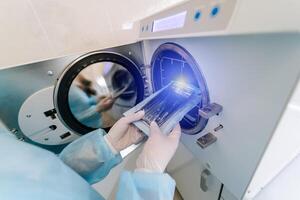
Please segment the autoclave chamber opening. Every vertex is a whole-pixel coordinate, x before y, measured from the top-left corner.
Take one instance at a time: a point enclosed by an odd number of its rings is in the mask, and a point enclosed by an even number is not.
[[[198,64],[192,56],[186,49],[179,45],[174,43],[164,43],[158,47],[154,53],[151,61],[153,90],[157,91],[168,84],[172,81],[181,81],[193,85],[201,90],[201,102],[194,108],[181,120],[180,124],[184,133],[189,134],[196,134],[200,132],[204,129],[206,125],[208,120],[203,118],[199,114],[199,109],[209,104],[209,95],[205,79]]]

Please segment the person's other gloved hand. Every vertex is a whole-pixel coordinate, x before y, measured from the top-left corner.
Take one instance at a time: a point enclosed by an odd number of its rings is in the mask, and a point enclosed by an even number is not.
[[[167,165],[175,153],[178,146],[179,141],[181,133],[181,129],[178,123],[172,132],[168,135],[164,135],[161,131],[159,127],[155,122],[150,123],[150,135],[144,146],[144,147],[136,162],[137,167],[136,171],[162,172],[164,172]]]
[[[133,114],[125,117],[123,117],[114,124],[114,125],[110,130],[104,137],[104,138],[114,153],[118,153],[122,150],[128,147],[133,144],[137,144],[138,143],[143,139],[144,135],[140,133],[140,131],[133,125],[131,123],[142,119],[144,115],[144,111],[140,111],[138,112]]]

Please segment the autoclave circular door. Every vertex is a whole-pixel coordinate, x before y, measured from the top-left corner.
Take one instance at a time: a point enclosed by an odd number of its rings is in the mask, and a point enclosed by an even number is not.
[[[89,53],[80,57],[71,63],[64,71],[61,75],[56,84],[54,92],[54,103],[60,120],[69,128],[75,132],[81,134],[85,134],[91,131],[99,128],[108,129],[119,119],[123,116],[123,113],[144,99],[144,85],[142,73],[137,65],[131,60],[123,55],[112,52],[98,52]]]
[[[203,130],[206,125],[208,120],[204,118],[199,115],[199,109],[209,104],[209,94],[207,89],[206,82],[200,69],[200,67],[189,52],[185,49],[177,44],[173,43],[164,43],[158,47],[154,53],[151,61],[152,73],[152,78],[153,90],[156,91],[160,89],[168,84],[172,81],[179,81],[194,85],[194,86],[199,88],[201,91],[201,102],[194,108],[181,120],[180,124],[182,128],[184,133],[189,134],[196,134]]]

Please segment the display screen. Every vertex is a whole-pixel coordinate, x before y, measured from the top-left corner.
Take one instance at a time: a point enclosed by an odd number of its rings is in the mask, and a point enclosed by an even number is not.
[[[156,32],[169,30],[181,28],[184,26],[186,16],[187,12],[188,11],[185,11],[174,15],[163,18],[162,19],[154,20],[153,25],[152,32]]]

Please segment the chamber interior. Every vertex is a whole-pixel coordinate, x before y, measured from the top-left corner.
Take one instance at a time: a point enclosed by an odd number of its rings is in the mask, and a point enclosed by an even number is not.
[[[206,126],[207,121],[199,116],[198,110],[203,106],[208,103],[209,99],[207,90],[205,80],[200,70],[200,66],[196,62],[192,56],[187,50],[180,46],[174,43],[165,43],[160,46],[155,52],[153,56],[151,64],[152,68],[152,74],[153,86],[154,92],[162,88],[167,85],[172,81],[177,81],[192,85],[196,87],[200,88],[202,98],[199,104],[190,111],[183,119],[180,123],[182,128],[185,133],[191,134],[195,134],[201,131]]]

